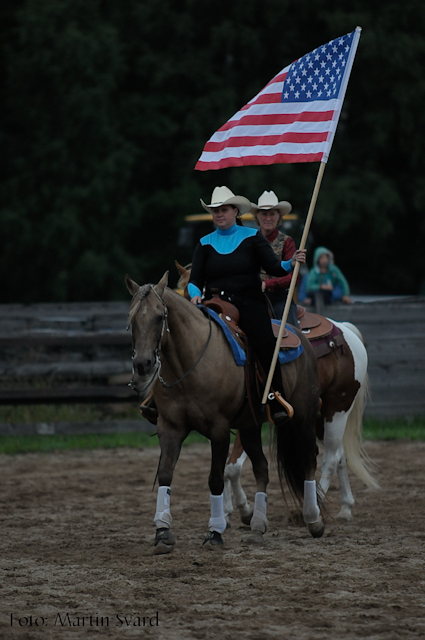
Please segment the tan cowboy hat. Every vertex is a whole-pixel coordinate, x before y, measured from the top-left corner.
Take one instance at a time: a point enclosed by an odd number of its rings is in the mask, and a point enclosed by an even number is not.
[[[287,201],[278,201],[276,194],[272,191],[264,191],[262,195],[258,198],[258,205],[252,203],[252,209],[255,216],[259,211],[264,210],[276,209],[280,212],[280,217],[289,214],[292,209],[292,205]]]
[[[204,209],[210,213],[212,213],[211,209],[226,205],[232,205],[238,208],[240,215],[247,213],[251,210],[252,204],[248,199],[242,196],[235,196],[231,190],[225,186],[220,187],[216,187],[213,192],[210,204],[207,205],[202,199],[200,200]]]

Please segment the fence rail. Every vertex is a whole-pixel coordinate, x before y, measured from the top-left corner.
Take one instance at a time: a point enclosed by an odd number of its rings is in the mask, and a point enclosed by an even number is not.
[[[52,387],[30,389],[24,388],[0,390],[0,405],[27,404],[25,405],[42,404],[87,403],[98,403],[137,402],[137,396],[131,388],[123,386],[99,387],[86,386],[86,387],[50,388]]]
[[[29,423],[15,424],[0,424],[0,436],[21,436],[44,435],[94,435],[128,433],[142,433],[150,435],[155,434],[155,427],[145,420],[142,419],[138,420],[130,420],[74,423],[70,422],[48,423],[39,423],[33,424]]]

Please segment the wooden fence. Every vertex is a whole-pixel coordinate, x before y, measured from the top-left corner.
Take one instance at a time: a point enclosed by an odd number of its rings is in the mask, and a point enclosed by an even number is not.
[[[359,328],[363,335],[369,358],[369,372],[372,395],[366,410],[366,415],[380,417],[404,417],[425,416],[425,297],[418,296],[370,303],[358,303],[348,306],[328,307],[328,315],[336,320],[352,322]]]
[[[39,304],[27,305],[0,305],[0,404],[31,404],[45,402],[137,402],[137,396],[128,385],[131,375],[131,338],[126,328],[129,303],[124,302],[102,303]],[[425,415],[425,297],[414,297],[331,307],[326,308],[327,315],[336,320],[353,322],[362,332],[369,356],[369,372],[373,397],[366,410],[367,415],[385,417]]]
[[[124,303],[113,303],[6,305],[0,306],[0,404],[55,402],[125,402],[138,400],[136,394],[127,386],[131,376],[131,337],[125,328],[129,305]]]
[[[117,403],[121,402],[138,404],[137,394],[128,386],[131,376],[131,336],[125,331],[129,304],[123,303],[95,303],[8,305],[0,305],[0,404],[81,403]],[[136,421],[118,421],[87,423],[0,424],[0,435],[63,434],[137,432],[154,432],[154,427],[140,418]]]

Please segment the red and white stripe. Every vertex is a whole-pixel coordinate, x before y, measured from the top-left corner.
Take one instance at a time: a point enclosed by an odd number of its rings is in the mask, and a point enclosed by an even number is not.
[[[205,145],[203,152],[195,167],[199,171],[239,166],[322,161],[329,152],[335,130],[337,119],[334,115],[339,114],[342,104],[341,99],[324,100],[301,103],[281,103],[281,96],[289,65],[276,75],[257,95],[218,130]]]

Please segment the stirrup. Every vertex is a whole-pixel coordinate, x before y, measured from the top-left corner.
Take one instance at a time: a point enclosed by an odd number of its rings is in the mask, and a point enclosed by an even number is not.
[[[291,404],[283,398],[283,397],[278,391],[274,391],[274,395],[276,399],[285,409],[287,413],[289,418],[292,418],[294,414],[294,410]]]
[[[266,411],[268,422],[276,427],[280,428],[291,420],[287,413],[285,409],[280,412],[275,412],[272,416],[269,405],[266,405]]]
[[[287,420],[290,420],[294,414],[294,410],[291,404],[285,400],[279,392],[271,392],[268,397],[269,400],[273,400],[276,399],[283,408],[287,416]],[[269,404],[267,402],[266,407],[266,411],[267,417],[269,422],[275,424],[275,421],[272,416]],[[275,415],[277,415],[275,411]]]

